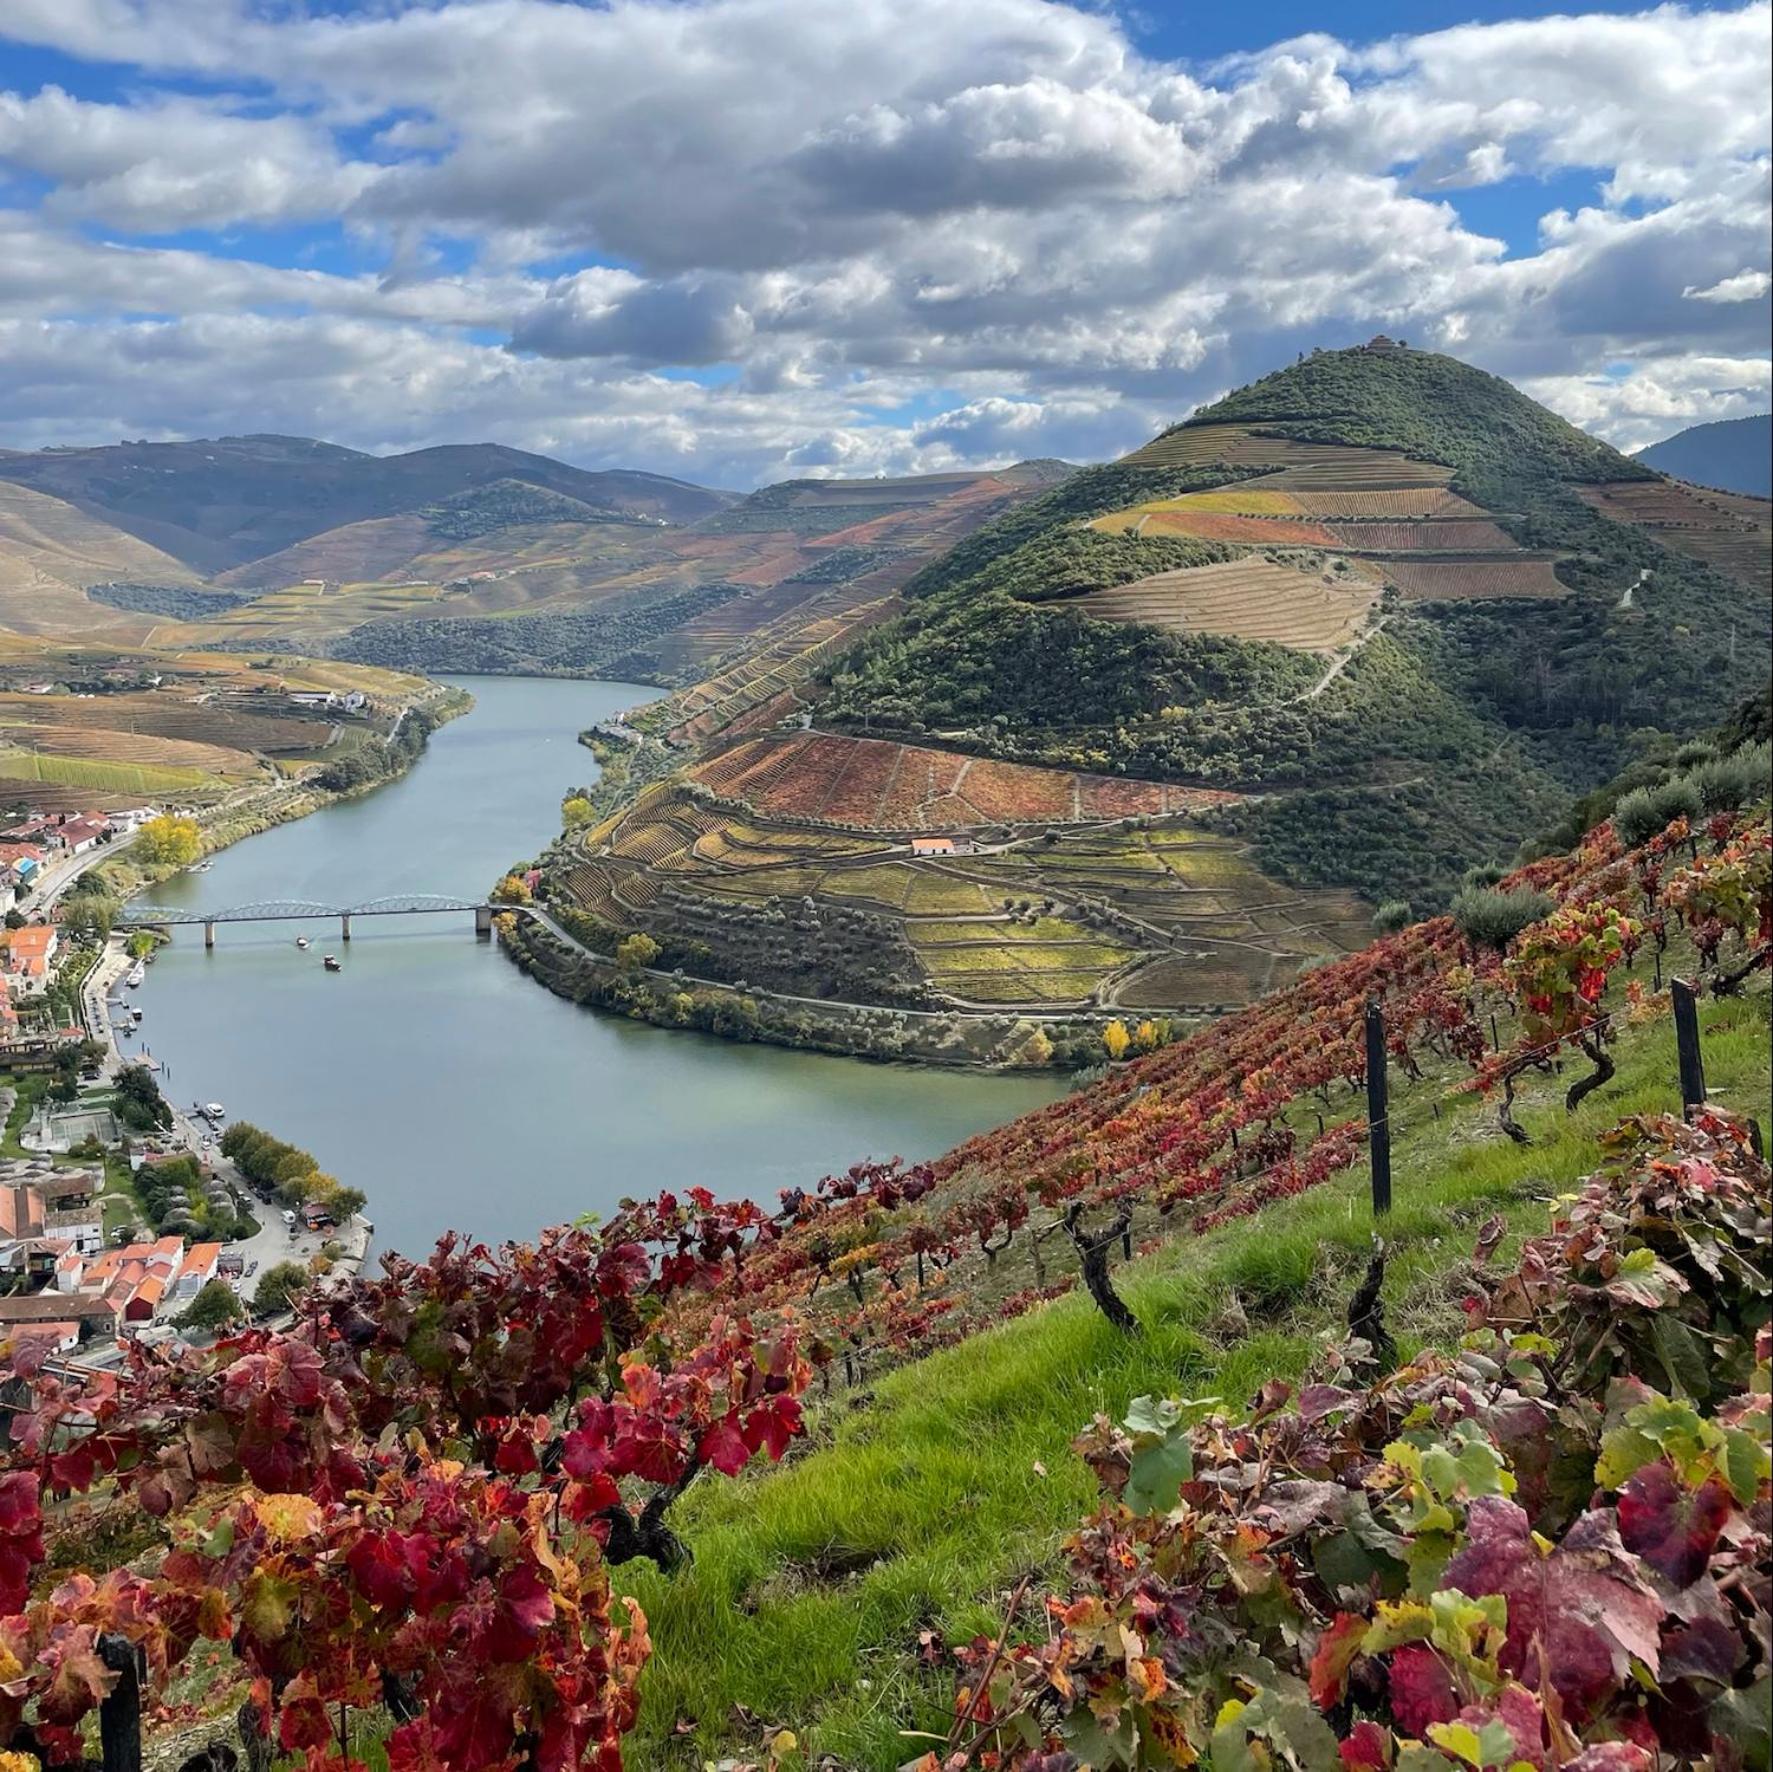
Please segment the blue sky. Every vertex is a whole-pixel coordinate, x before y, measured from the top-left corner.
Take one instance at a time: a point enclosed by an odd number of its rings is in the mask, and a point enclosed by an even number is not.
[[[899,472],[1039,455],[1105,457],[1302,349],[1390,331],[1481,363],[1624,446],[1768,405],[1768,7],[1555,7],[1485,3],[1074,6],[1027,0],[626,0],[612,9],[538,0],[392,0],[327,6],[272,0],[9,0],[0,11],[0,446],[262,430],[299,431],[378,450],[486,436],[594,465],[636,465],[737,486],[797,472]]]

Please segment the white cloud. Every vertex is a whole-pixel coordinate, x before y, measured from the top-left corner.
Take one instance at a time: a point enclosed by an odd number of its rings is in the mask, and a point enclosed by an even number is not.
[[[115,431],[293,428],[372,445],[478,435],[737,482],[807,467],[863,470],[1030,454],[1104,455],[1303,348],[1385,328],[1526,380],[1578,420],[1631,440],[1667,406],[1734,397],[1716,365],[1765,361],[1768,282],[1769,5],[1517,20],[1349,46],[1317,34],[1199,70],[1142,55],[1110,12],[1041,0],[623,0],[602,9],[540,0],[398,0],[346,14],[236,0],[6,0],[0,36],[138,70],[123,98],[0,93],[0,165],[31,181],[0,227],[0,432],[14,442]],[[1538,251],[1520,259],[1460,220],[1461,192],[1574,169],[1593,175],[1595,203],[1544,218]],[[292,270],[233,228],[336,227],[332,270]],[[203,236],[196,250],[132,249],[130,238],[185,230]]]
[[[1731,304],[1756,300],[1766,295],[1773,286],[1773,276],[1764,270],[1745,270],[1720,280],[1705,289],[1689,285],[1681,291],[1686,299],[1715,303]]]

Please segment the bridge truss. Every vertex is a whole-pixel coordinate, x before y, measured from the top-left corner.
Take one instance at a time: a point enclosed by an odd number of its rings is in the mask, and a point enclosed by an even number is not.
[[[144,927],[197,926],[245,922],[331,920],[362,917],[470,913],[488,908],[485,900],[426,894],[386,896],[358,903],[335,905],[303,900],[268,901],[219,909],[129,903],[122,907],[115,921],[115,927]]]

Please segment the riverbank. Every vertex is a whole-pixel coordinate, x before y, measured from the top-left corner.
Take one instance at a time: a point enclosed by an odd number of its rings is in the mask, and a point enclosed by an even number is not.
[[[196,812],[204,860],[240,842],[325,809],[360,798],[402,778],[423,757],[431,733],[473,710],[473,697],[465,691],[440,684],[424,704],[429,723],[425,741],[415,749],[400,752],[400,766],[338,790],[321,786],[313,779],[329,766],[316,764],[302,777],[265,785],[238,798]],[[116,847],[98,859],[119,899],[125,900],[185,871],[188,864],[154,865]]]
[[[578,940],[542,906],[533,905],[495,919],[501,950],[528,976],[573,1003],[663,1028],[691,1031],[850,1058],[999,1071],[1050,1071],[1055,1041],[1090,1033],[1097,1025],[1085,1017],[1064,1013],[981,1015],[951,1011],[886,1008],[793,995],[629,963],[598,953]]]

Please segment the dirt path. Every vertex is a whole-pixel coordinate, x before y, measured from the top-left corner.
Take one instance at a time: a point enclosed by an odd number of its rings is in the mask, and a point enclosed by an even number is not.
[[[1344,670],[1361,648],[1384,628],[1388,617],[1382,615],[1367,629],[1342,653],[1334,660],[1322,678],[1309,690],[1294,699],[1294,705],[1314,700],[1321,696]]]

